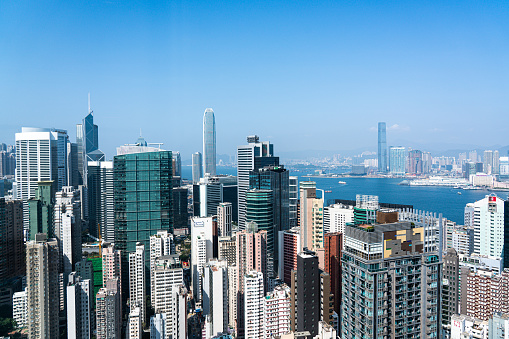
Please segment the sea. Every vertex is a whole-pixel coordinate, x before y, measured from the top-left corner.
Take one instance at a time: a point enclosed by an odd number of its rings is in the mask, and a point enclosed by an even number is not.
[[[340,199],[355,200],[357,194],[368,195],[375,195],[379,197],[379,202],[385,203],[402,204],[411,205],[416,209],[436,213],[441,213],[443,217],[453,221],[460,225],[464,224],[464,211],[465,205],[483,199],[486,195],[495,194],[504,200],[508,198],[507,192],[492,192],[485,190],[469,190],[455,189],[451,187],[425,186],[417,186],[399,185],[404,179],[398,178],[377,178],[357,177],[335,178],[322,178],[310,177],[304,176],[308,173],[294,173],[290,172],[290,175],[298,175],[299,181],[306,180],[316,181],[317,188],[330,192],[325,193],[325,202],[334,199]],[[236,175],[236,167],[217,166],[217,174]],[[190,166],[183,166],[182,169],[184,179],[191,179],[192,173]],[[339,181],[347,182],[341,185]]]

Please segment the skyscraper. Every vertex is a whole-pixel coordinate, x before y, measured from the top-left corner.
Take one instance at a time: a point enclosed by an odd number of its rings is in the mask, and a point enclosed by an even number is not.
[[[214,253],[215,251],[217,256],[217,222],[215,217],[210,217],[202,218],[194,217],[191,221],[191,277],[193,289],[193,295],[198,302],[201,302],[203,288],[202,283],[203,271],[208,259],[215,257]]]
[[[406,170],[406,151],[405,147],[395,146],[391,146],[389,149],[389,163],[390,173],[394,175],[404,175]]]
[[[386,130],[386,123],[384,122],[379,122],[378,125],[378,171],[381,173],[386,173],[388,168],[387,163],[387,153]]]
[[[100,234],[103,240],[107,242],[115,242],[115,233],[114,224],[115,220],[114,209],[114,180],[113,161],[88,161],[87,178],[88,187],[87,191],[88,195],[88,200],[89,230],[90,234],[99,237],[99,231],[98,227],[100,226]]]
[[[153,151],[155,152],[134,153],[114,156],[114,163],[115,231],[116,246],[126,255],[135,251],[138,242],[142,242],[146,249],[150,247],[149,238],[159,230],[167,230],[173,233],[172,202],[172,151]],[[147,270],[149,266],[149,254],[145,252]]]
[[[330,276],[330,291],[334,296],[334,311],[340,316],[341,300],[341,253],[343,246],[343,233],[329,233],[324,235],[325,261],[324,269]]]
[[[232,230],[232,204],[228,202],[220,203],[217,209],[218,232],[218,236],[231,236]]]
[[[216,175],[216,137],[215,118],[213,110],[211,108],[207,108],[204,113],[203,122],[203,163],[204,173],[208,173],[213,176]]]
[[[175,253],[173,235],[166,230],[160,230],[154,235],[150,236],[150,273],[151,295],[151,304],[154,305],[155,299],[155,283],[154,272],[157,259],[162,256],[167,256]]]
[[[97,330],[96,335],[97,339],[121,338],[122,312],[120,286],[118,279],[107,280],[104,287],[99,290],[96,296],[96,324]]]
[[[298,226],[298,203],[299,197],[298,176],[290,176],[289,179],[289,229]]]
[[[297,256],[302,250],[300,237],[301,237],[299,228],[296,227],[289,230],[279,232],[279,263],[278,272],[279,278],[285,282],[286,284],[291,285],[291,271],[297,269]]]
[[[243,276],[244,296],[243,304],[245,305],[244,316],[244,322],[245,338],[264,338],[264,295],[264,276],[261,272],[255,271],[250,271]]]
[[[195,184],[199,182],[200,178],[204,177],[203,176],[202,167],[202,154],[199,152],[195,152],[192,156],[192,180]]]
[[[209,319],[207,326],[212,336],[221,335],[219,334],[227,333],[228,329],[228,269],[226,261],[209,260],[204,269],[203,286],[203,315]]]
[[[509,252],[509,251],[504,251],[504,237],[507,236],[505,230],[505,206],[504,201],[496,196],[491,195],[474,203],[474,215],[473,219],[474,233],[474,253],[482,255],[501,257],[504,257],[505,252]]]
[[[5,281],[10,278],[16,276],[24,276],[26,267],[25,260],[23,229],[23,211],[21,201],[17,200],[5,201],[5,198],[0,198],[0,281]]]
[[[277,166],[279,165],[279,157],[274,157],[273,146],[270,142],[260,142],[258,136],[254,135],[255,136],[248,136],[247,139],[248,145],[238,146],[237,151],[237,170],[238,192],[238,225],[241,230],[245,229],[246,223],[246,193],[249,189],[249,174],[250,172],[270,165]]]
[[[78,169],[81,179],[80,183],[87,184],[87,154],[92,152],[98,150],[98,126],[94,124],[93,120],[94,116],[90,106],[90,95],[89,93],[88,102],[88,112],[87,116],[83,119],[82,124],[77,124],[76,135],[77,144],[78,162],[77,160]]]
[[[57,239],[47,239],[46,234],[35,234],[34,240],[27,243],[27,294],[28,316],[28,332],[29,338],[59,338],[59,276],[58,272],[59,254]]]
[[[142,322],[145,322],[146,312],[146,292],[145,263],[145,249],[143,244],[139,243],[136,247],[136,251],[129,254],[129,282],[130,304],[131,311],[135,308],[139,308],[139,315],[138,315]]]
[[[84,339],[85,338],[92,338],[92,309],[93,287],[90,280],[86,279],[83,279],[74,272],[72,272],[68,278],[68,283],[66,287],[67,301],[67,328],[68,338]]]
[[[53,210],[54,206],[54,181],[42,181],[38,183],[38,187],[33,198],[29,199],[28,203],[29,217],[29,240],[35,240],[36,233],[45,233],[51,238],[55,237],[55,232],[53,220],[54,220]]]

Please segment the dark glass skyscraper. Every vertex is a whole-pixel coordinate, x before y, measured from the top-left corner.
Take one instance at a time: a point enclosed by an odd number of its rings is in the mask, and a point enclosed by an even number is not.
[[[94,124],[93,117],[93,112],[90,107],[90,95],[89,93],[88,112],[87,116],[83,119],[82,124],[77,124],[77,132],[76,136],[78,156],[78,170],[80,174],[81,178],[80,182],[86,185],[87,177],[86,171],[87,163],[87,154],[92,152],[98,150],[98,126]]]
[[[158,152],[150,152],[119,155],[114,157],[114,189],[115,231],[115,244],[125,257],[129,253],[135,252],[136,245],[139,241],[144,244],[146,249],[146,266],[149,267],[150,241],[149,237],[159,230],[167,230],[173,233],[172,202],[172,151],[160,151]]]
[[[381,173],[386,173],[387,171],[388,166],[387,161],[387,153],[386,130],[386,123],[384,122],[379,122],[378,125],[378,171]]]

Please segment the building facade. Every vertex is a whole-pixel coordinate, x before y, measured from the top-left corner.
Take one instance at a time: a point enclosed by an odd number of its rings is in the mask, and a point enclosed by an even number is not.
[[[216,175],[216,135],[215,116],[213,111],[211,108],[207,108],[204,113],[203,122],[203,172],[204,174],[208,173],[213,176]]]

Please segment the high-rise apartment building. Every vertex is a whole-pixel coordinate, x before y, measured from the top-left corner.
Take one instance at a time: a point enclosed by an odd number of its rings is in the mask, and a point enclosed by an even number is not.
[[[192,179],[193,183],[198,183],[201,177],[202,178],[203,177],[202,166],[202,154],[199,152],[195,152],[192,156]]]
[[[407,172],[411,174],[415,174],[418,175],[423,174],[423,152],[419,150],[410,150],[408,153],[408,163]]]
[[[116,249],[115,245],[108,243],[104,243],[102,247],[102,260],[103,286],[106,286],[107,282],[111,280],[117,280],[120,284],[118,288],[118,293],[122,298],[122,270],[121,251]]]
[[[459,266],[459,258],[456,251],[452,248],[447,250],[447,251],[443,259],[443,273],[442,300],[442,328],[450,333],[452,316],[459,313],[459,289],[460,285]]]
[[[204,174],[208,173],[213,176],[216,175],[216,135],[215,118],[213,110],[211,108],[207,108],[204,113],[203,122],[203,172]]]
[[[493,153],[492,173],[493,174],[495,175],[500,174],[500,155],[498,150],[495,150]]]
[[[124,255],[134,252],[138,242],[142,243],[147,249],[150,245],[149,237],[159,230],[167,230],[171,233],[173,232],[172,201],[172,151],[152,151],[154,152],[134,153],[114,156],[115,238],[115,244]],[[145,262],[148,269],[150,260],[148,251],[146,254]]]
[[[485,150],[484,152],[483,163],[483,172],[487,174],[491,174],[492,173],[493,165],[493,151],[489,150]]]
[[[242,231],[246,226],[246,193],[249,189],[249,175],[250,171],[254,171],[269,165],[278,166],[279,164],[279,157],[274,157],[273,146],[270,142],[260,142],[258,136],[254,135],[255,136],[248,136],[247,139],[248,145],[238,146],[237,151],[237,169],[238,191],[238,213],[239,227]]]
[[[197,302],[201,302],[203,286],[202,285],[203,270],[208,260],[217,257],[217,222],[215,217],[200,218],[194,217],[191,221],[191,277],[193,289],[193,296]]]
[[[302,243],[300,247],[312,250],[323,247],[323,198],[317,198],[316,191],[316,182],[310,181],[300,181],[300,216],[299,214],[300,221],[301,239]]]
[[[299,228],[297,227],[288,230],[279,232],[279,261],[278,274],[279,278],[288,285],[291,285],[291,271],[297,269],[297,255],[302,251],[301,244],[301,237]]]
[[[132,306],[130,312],[128,316],[128,334],[127,338],[130,339],[141,339],[142,337],[143,330],[142,326],[142,313],[140,307],[136,307]]]
[[[25,275],[26,267],[25,260],[26,258],[24,246],[23,227],[23,211],[22,202],[18,200],[13,200],[7,201],[3,198],[0,198],[0,281],[4,281],[12,277]]]
[[[86,279],[83,279],[74,272],[72,272],[68,278],[68,283],[66,287],[67,301],[66,307],[67,309],[67,328],[68,338],[83,339],[90,339],[93,333],[92,326],[92,310],[93,286],[90,280]]]
[[[298,204],[299,194],[298,177],[294,176],[290,176],[289,179],[289,227],[290,229],[298,225]]]
[[[236,236],[224,236],[222,237],[218,237],[218,259],[221,260],[227,261],[228,266],[236,266]]]
[[[441,329],[441,271],[442,265],[437,244],[429,245],[424,242],[438,242],[433,238],[425,240],[425,235],[431,233],[433,228],[416,222],[399,222],[390,224],[347,226],[345,230],[345,243],[341,261],[342,277],[342,315],[341,338],[368,337],[388,335],[394,338],[403,338],[409,335],[422,338],[439,337]],[[367,299],[373,296],[373,302]]]
[[[27,269],[27,278],[28,334],[28,338],[58,338],[59,334],[59,277],[58,270],[59,256],[58,243],[56,239],[48,239],[44,233],[35,234],[34,240],[27,243],[26,255]]]
[[[226,261],[209,260],[209,261],[204,268],[203,287],[203,315],[208,316],[209,322],[207,331],[213,336],[220,335],[228,332],[228,266]]]
[[[228,202],[224,203],[220,203],[217,209],[218,236],[231,236],[232,232],[232,204]]]
[[[140,242],[136,247],[136,251],[129,254],[129,285],[130,307],[131,311],[138,308],[138,317],[143,324],[146,318],[146,284],[145,253],[145,246]]]
[[[323,208],[323,229],[324,234],[329,233],[335,233],[337,232],[344,233],[345,224],[354,222],[354,208],[352,205],[334,204]]]
[[[473,220],[474,232],[474,254],[503,257],[504,255],[504,241],[505,231],[504,233],[505,224],[504,201],[496,196],[491,195],[474,203],[474,216]]]
[[[269,292],[264,299],[264,334],[265,338],[273,336],[281,336],[286,333],[290,332],[290,289],[287,285],[283,284],[275,287],[273,291]]]
[[[378,125],[378,172],[382,173],[386,173],[388,168],[387,150],[386,131],[386,123],[384,122],[379,122]]]
[[[155,299],[154,273],[156,261],[159,257],[166,256],[170,255],[175,253],[175,248],[173,234],[172,234],[165,230],[160,230],[155,234],[150,237],[150,282],[151,304],[154,305]]]
[[[243,285],[244,327],[245,338],[265,338],[264,327],[264,274],[258,271],[248,271],[243,278]]]
[[[341,254],[343,246],[343,233],[328,233],[324,235],[324,248],[325,252],[324,259],[324,271],[330,275],[330,291],[334,296],[334,311],[340,316],[341,302]]]
[[[16,322],[18,328],[22,328],[27,326],[28,322],[28,318],[27,295],[27,290],[26,288],[22,291],[13,293],[13,318]]]
[[[99,229],[101,238],[107,242],[115,242],[115,234],[114,193],[114,184],[113,161],[89,161],[87,167],[88,201],[89,233],[99,238]]]
[[[396,175],[404,175],[406,170],[406,160],[407,156],[405,147],[397,146],[391,146],[389,149],[389,170],[391,174]]]
[[[117,339],[121,339],[122,317],[122,311],[120,287],[120,283],[118,279],[107,280],[104,287],[99,290],[96,296],[96,339],[108,339],[112,338]]]
[[[55,193],[54,216],[54,223],[55,237],[58,242],[61,258],[60,269],[64,274],[64,280],[73,271],[76,263],[80,261],[82,252],[81,245],[82,230],[81,205],[79,191],[75,190],[72,186],[64,186],[61,191]]]

